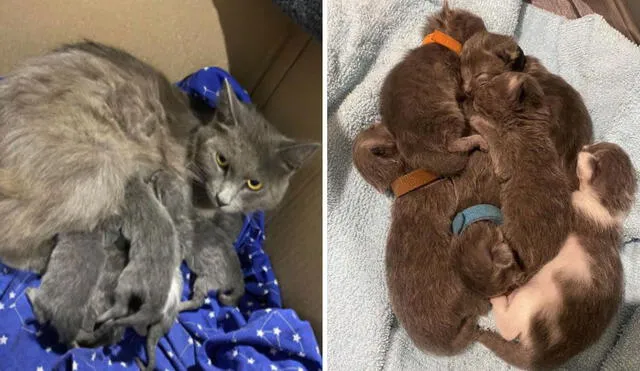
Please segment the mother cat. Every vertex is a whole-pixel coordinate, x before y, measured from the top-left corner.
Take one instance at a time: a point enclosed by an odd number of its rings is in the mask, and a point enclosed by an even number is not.
[[[125,186],[132,178],[149,176],[158,169],[166,169],[187,182],[192,179],[188,158],[198,161],[197,182],[202,185],[215,208],[225,209],[218,192],[228,205],[241,188],[225,185],[230,169],[222,177],[216,164],[217,154],[212,139],[236,124],[234,114],[217,120],[215,124],[203,124],[190,112],[187,98],[159,72],[125,52],[92,41],[65,46],[46,55],[29,60],[0,81],[0,260],[12,267],[40,272],[44,270],[53,247],[51,240],[55,233],[92,230],[110,217],[119,215],[123,211]],[[284,193],[290,175],[318,146],[299,144],[272,130],[267,133],[274,149],[263,155],[261,161],[279,165],[282,175],[271,184],[265,184],[262,190],[279,200]],[[145,219],[167,218],[150,209]],[[262,117],[247,124],[266,125]]]

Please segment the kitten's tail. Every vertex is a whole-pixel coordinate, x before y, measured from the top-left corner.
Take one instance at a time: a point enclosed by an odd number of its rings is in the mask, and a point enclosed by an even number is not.
[[[146,344],[146,349],[148,361],[146,367],[140,358],[136,357],[135,361],[140,369],[141,370],[154,371],[156,362],[156,357],[155,350],[160,338],[164,335],[164,329],[160,322],[150,327],[147,337]]]
[[[496,332],[488,330],[479,330],[479,334],[478,341],[507,363],[522,369],[530,369],[534,367],[534,362],[532,353],[521,344],[508,341],[503,338]]]

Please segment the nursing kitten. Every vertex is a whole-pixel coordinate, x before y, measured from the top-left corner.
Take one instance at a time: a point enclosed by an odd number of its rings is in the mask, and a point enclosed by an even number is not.
[[[115,344],[121,340],[125,331],[125,327],[116,327],[108,331],[98,332],[94,330],[98,316],[105,312],[114,305],[115,299],[114,295],[119,277],[127,263],[128,257],[128,245],[118,231],[119,238],[113,244],[106,246],[104,250],[106,257],[105,263],[100,271],[99,279],[92,293],[88,306],[89,306],[84,318],[82,327],[78,333],[75,342],[78,346],[87,347],[94,347]],[[84,251],[90,250],[83,246]]]
[[[468,160],[468,153],[457,151],[453,154],[450,149],[455,150],[460,144],[457,140],[468,132],[464,115],[457,102],[463,97],[460,74],[460,58],[455,52],[439,44],[431,43],[414,48],[389,72],[383,84],[380,99],[380,110],[383,121],[396,140],[398,149],[411,169],[425,169],[436,174],[446,176],[455,174],[463,170]],[[452,9],[445,3],[443,10],[429,19],[425,30],[427,34],[435,30],[442,31],[462,44],[476,33],[486,29],[482,19],[464,10]]]
[[[56,239],[56,243],[45,274],[44,274],[39,288],[30,288],[25,292],[31,303],[34,314],[39,323],[43,325],[49,323],[57,331],[59,342],[69,345],[75,341],[91,308],[91,296],[100,279],[101,269],[105,264],[107,248],[117,240],[117,233],[104,233],[105,229],[100,228],[93,232],[60,234]]]
[[[141,370],[154,370],[155,364],[155,350],[160,338],[170,330],[179,312],[183,284],[182,275],[179,264],[184,257],[185,252],[190,250],[193,242],[194,232],[192,221],[191,189],[185,187],[182,181],[174,176],[170,172],[159,170],[151,177],[150,182],[153,186],[157,199],[167,210],[178,232],[180,246],[177,252],[179,260],[174,269],[170,284],[167,288],[168,296],[162,308],[162,315],[159,321],[147,320],[141,323],[149,326],[148,331],[144,331],[147,337],[146,342],[146,349],[148,360],[146,369],[143,365],[141,360],[137,359],[136,362]],[[117,324],[119,319],[113,323]]]
[[[551,137],[560,156],[561,166],[565,171],[573,189],[577,189],[578,183],[575,168],[577,161],[577,155],[581,148],[592,141],[592,122],[586,107],[580,94],[560,76],[550,73],[537,58],[530,56],[524,56],[523,51],[511,37],[482,31],[474,35],[464,44],[461,56],[461,72],[465,93],[472,96],[475,90],[502,72],[511,71],[521,71],[533,76],[541,86],[544,93],[545,104],[551,108]]]
[[[199,218],[195,225],[195,236],[191,250],[185,254],[185,262],[196,277],[193,284],[192,297],[180,304],[180,311],[199,309],[203,304],[205,299],[210,291],[218,291],[218,300],[224,305],[235,306],[245,291],[244,278],[239,259],[233,244],[242,226],[242,218],[241,214],[223,213],[218,213],[212,218]]]
[[[548,263],[528,282],[509,295],[492,298],[493,311],[500,335],[490,332],[483,333],[479,340],[504,360],[518,367],[528,369],[549,368],[559,366],[598,340],[617,311],[623,297],[623,270],[618,250],[622,243],[622,222],[632,207],[636,188],[635,170],[627,154],[617,145],[610,143],[599,143],[584,147],[578,156],[577,176],[580,181],[580,189],[572,193],[572,204],[574,212],[572,232],[557,256]]]
[[[444,355],[451,355],[459,353],[475,340],[478,334],[477,325],[478,316],[489,311],[489,301],[470,290],[464,285],[452,264],[451,233],[451,220],[457,208],[457,200],[454,182],[449,179],[441,179],[396,198],[392,206],[392,219],[386,247],[386,275],[392,309],[414,344],[423,351]],[[353,161],[356,168],[364,179],[379,191],[386,192],[394,180],[414,169],[405,162],[397,147],[395,138],[383,124],[375,124],[358,134],[353,144]]]
[[[507,72],[495,77],[474,93],[473,105],[478,114],[470,118],[470,124],[487,142],[494,171],[500,183],[501,208],[505,223],[499,227],[503,241],[497,241],[495,245],[505,243],[512,248],[525,275],[519,277],[525,281],[555,257],[570,231],[570,187],[565,173],[561,170],[559,156],[549,135],[550,114],[541,88],[534,78],[524,73]],[[507,280],[503,292],[511,288],[512,282]]]
[[[165,307],[169,305],[176,282],[174,277],[182,258],[182,252],[174,222],[168,210],[155,195],[153,188],[139,177],[128,184],[125,191],[126,208],[123,214],[121,234],[130,242],[128,262],[118,279],[116,288],[114,305],[95,320],[98,324],[109,327],[118,326],[148,326],[160,322],[166,315]],[[145,217],[148,209],[155,213],[164,217],[152,219]],[[131,313],[132,306],[140,306]],[[177,290],[181,290],[180,284]]]

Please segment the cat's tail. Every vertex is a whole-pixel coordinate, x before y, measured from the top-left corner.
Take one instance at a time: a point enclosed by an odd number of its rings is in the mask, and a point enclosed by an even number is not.
[[[520,343],[516,343],[506,340],[496,332],[488,330],[478,330],[479,332],[478,341],[507,363],[522,369],[530,369],[534,367],[534,359],[531,351],[527,349]]]
[[[164,335],[164,328],[161,323],[157,323],[150,327],[147,337],[146,344],[146,348],[148,363],[146,367],[140,358],[136,358],[135,360],[140,370],[154,371],[156,362],[156,357],[155,350],[160,338]]]

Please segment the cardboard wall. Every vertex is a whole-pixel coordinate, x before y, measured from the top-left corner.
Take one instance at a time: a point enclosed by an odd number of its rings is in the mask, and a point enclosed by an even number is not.
[[[8,72],[22,59],[42,53],[60,44],[88,38],[123,48],[165,72],[171,80],[177,80],[203,66],[214,65],[226,68],[250,91],[269,119],[286,134],[298,138],[320,141],[322,136],[322,63],[321,46],[296,26],[270,0],[46,0],[2,0],[0,4],[0,75]],[[285,303],[298,311],[301,318],[310,320],[319,338],[321,333],[322,313],[322,294],[321,157],[318,153],[292,180],[290,191],[280,209],[268,214],[267,243],[282,290]]]

